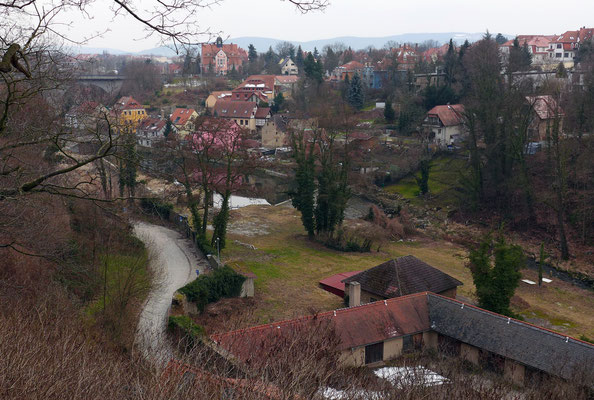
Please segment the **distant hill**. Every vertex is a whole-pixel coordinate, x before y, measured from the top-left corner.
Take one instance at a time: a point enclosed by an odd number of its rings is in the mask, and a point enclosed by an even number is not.
[[[421,43],[427,40],[434,40],[441,44],[449,42],[451,37],[456,43],[461,44],[466,40],[473,42],[481,39],[484,33],[445,32],[447,33],[410,33],[381,37],[359,37],[349,36],[309,41],[295,41],[287,40],[296,46],[301,45],[302,49],[308,51],[313,51],[315,46],[319,51],[326,45],[340,42],[356,50],[363,49],[371,45],[377,48],[381,48],[389,41],[393,41],[399,43]],[[271,46],[274,48],[277,43],[286,41],[284,40],[271,38],[255,37],[240,37],[229,39],[227,42],[235,43],[242,47],[247,49],[249,44],[253,44],[259,52],[264,52]],[[510,34],[505,36],[511,37]]]
[[[381,37],[362,37],[348,36],[308,41],[296,41],[286,40],[297,46],[301,45],[302,49],[308,51],[312,51],[316,48],[321,51],[323,46],[339,42],[356,50],[363,49],[371,45],[377,48],[381,48],[389,41],[393,41],[399,43],[421,43],[428,40],[434,40],[441,44],[449,42],[450,38],[454,40],[457,44],[461,44],[466,40],[473,42],[481,39],[484,33],[447,32],[443,33],[410,33]],[[149,55],[173,57],[177,54],[170,48],[162,46],[154,48],[138,51],[126,51],[117,49],[105,48],[81,47],[73,51],[77,53],[99,54],[105,51],[111,54],[118,55],[124,54]],[[271,46],[274,48],[277,44],[285,40],[272,38],[258,37],[239,37],[226,40],[226,43],[236,43],[241,47],[247,49],[249,44],[253,44],[256,48],[258,52],[265,52]],[[510,35],[503,35],[509,38],[513,37]]]

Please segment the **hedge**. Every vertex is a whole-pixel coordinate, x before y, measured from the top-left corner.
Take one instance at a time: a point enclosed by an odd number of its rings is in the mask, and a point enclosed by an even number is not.
[[[159,217],[164,220],[169,220],[170,214],[173,209],[173,205],[162,201],[157,199],[143,198],[140,204],[142,208],[145,212],[153,214]]]
[[[200,311],[203,311],[206,305],[217,301],[223,298],[238,297],[241,291],[241,288],[245,278],[227,266],[216,269],[211,274],[200,275],[197,279],[183,287],[178,291],[187,296],[188,300],[194,302]]]

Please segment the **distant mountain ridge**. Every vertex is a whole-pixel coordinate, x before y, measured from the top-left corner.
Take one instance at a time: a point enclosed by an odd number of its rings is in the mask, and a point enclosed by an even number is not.
[[[373,46],[377,48],[381,48],[389,41],[393,41],[399,43],[421,43],[427,40],[434,40],[441,44],[449,42],[451,38],[458,44],[462,43],[466,40],[473,42],[479,40],[483,37],[484,33],[448,32],[441,33],[409,33],[380,37],[367,37],[347,36],[307,41],[298,41],[261,37],[239,37],[226,40],[225,43],[233,43],[237,44],[241,47],[247,49],[250,44],[254,45],[258,52],[266,52],[270,46],[274,48],[278,43],[287,41],[292,43],[296,46],[301,46],[304,51],[312,51],[316,48],[321,51],[324,46],[333,44],[339,42],[355,50],[363,49],[369,46]],[[130,51],[108,48],[82,47],[74,50],[75,53],[84,54],[99,54],[105,51],[111,54],[118,55],[128,54],[135,55],[150,55],[172,57],[177,55],[171,48],[162,46],[139,51]],[[513,35],[503,35],[509,38]]]

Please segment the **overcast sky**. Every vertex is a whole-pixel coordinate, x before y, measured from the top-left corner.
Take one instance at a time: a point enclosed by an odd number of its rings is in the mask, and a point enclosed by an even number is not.
[[[203,10],[199,17],[202,27],[223,32],[223,37],[257,36],[299,41],[348,36],[380,37],[405,33],[432,32],[483,32],[488,29],[493,33],[501,32],[507,34],[552,34],[594,25],[594,0],[566,0],[561,2],[549,0],[501,0],[493,1],[469,0],[332,0],[325,12],[314,12],[304,15],[299,12],[289,2],[280,0],[223,0],[221,4]],[[66,19],[73,24],[72,32],[81,37],[93,30],[109,28],[111,32],[90,41],[88,46],[113,48],[131,51],[143,50],[158,45],[156,38],[143,39],[143,28],[129,17],[119,17],[114,20],[104,2],[99,1],[90,14],[94,16],[91,21],[83,19],[78,13],[70,13]],[[144,0],[138,3],[151,3]]]

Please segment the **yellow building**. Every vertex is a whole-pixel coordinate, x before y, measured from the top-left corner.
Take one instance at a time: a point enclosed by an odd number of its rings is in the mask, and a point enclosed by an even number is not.
[[[131,96],[124,96],[116,102],[113,108],[113,112],[116,118],[116,123],[119,130],[125,132],[135,133],[136,130],[140,122],[147,117],[146,111],[142,105]]]

